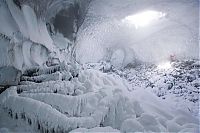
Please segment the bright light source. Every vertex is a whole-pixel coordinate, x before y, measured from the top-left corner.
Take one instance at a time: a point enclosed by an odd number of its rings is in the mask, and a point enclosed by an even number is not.
[[[159,64],[158,63],[158,67],[157,65],[158,69],[168,69],[172,68],[171,64],[168,60],[168,62],[163,62]]]
[[[166,16],[166,14],[161,12],[151,10],[145,11],[134,15],[128,16],[124,19],[121,21],[126,22],[130,24],[134,24],[136,29],[138,29],[138,27],[142,27],[146,26],[152,22],[161,18],[165,16]]]

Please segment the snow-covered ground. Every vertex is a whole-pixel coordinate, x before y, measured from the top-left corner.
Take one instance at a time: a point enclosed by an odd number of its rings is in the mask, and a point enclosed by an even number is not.
[[[198,111],[198,101],[199,91],[195,92],[199,87],[198,79],[199,79],[199,61],[194,61],[176,62],[172,63],[172,66],[175,71],[171,70],[172,68],[165,69],[150,65],[145,65],[135,68],[128,68],[123,71],[116,69],[110,65],[105,63],[86,64],[80,69],[75,69],[69,65],[64,67],[63,65],[59,66],[53,66],[49,68],[38,69],[29,71],[21,78],[21,84],[16,87],[10,87],[0,95],[2,118],[0,122],[2,123],[0,131],[8,130],[13,131],[40,131],[44,132],[48,131],[53,132],[68,132],[77,129],[72,132],[118,132],[187,132],[196,133],[199,129]],[[182,87],[188,87],[191,89],[188,93],[183,90],[180,92],[176,85],[182,85]],[[175,77],[181,74],[173,74],[177,72],[183,72],[183,77],[179,79]],[[171,82],[173,76],[175,80],[170,90],[168,86]],[[3,124],[11,122],[10,127]],[[21,125],[29,124],[30,128]],[[196,74],[189,75],[191,72],[195,72]],[[183,79],[185,84],[180,84]],[[189,95],[191,90],[194,95]],[[5,114],[8,113],[12,120]],[[184,106],[184,109],[178,106]],[[188,78],[194,76],[196,78]],[[17,123],[23,121],[25,123]],[[176,99],[171,98],[176,96]],[[160,95],[161,92],[165,94]],[[189,80],[187,83],[185,80]]]
[[[132,70],[134,71],[125,70],[126,75],[128,80],[132,83],[133,86],[136,81],[142,87],[146,87],[146,89],[149,89],[159,97],[175,105],[177,109],[180,108],[186,111],[191,112],[194,116],[198,116],[199,114],[199,99],[200,79],[199,62],[196,60],[183,60],[185,61],[180,61],[172,62],[169,67],[171,68],[165,68],[167,64],[166,63],[162,63],[157,66],[153,65],[149,66],[145,66],[139,67],[139,71]],[[159,65],[163,65],[164,68],[163,68]]]
[[[121,70],[117,69],[110,64],[105,62],[95,63],[90,63],[84,66],[87,68],[94,68],[107,73],[114,73],[127,80],[131,86],[132,90],[146,89],[149,90],[161,99],[168,102],[176,107],[176,109],[181,109],[191,113],[195,116],[199,116],[199,97],[200,81],[199,83],[200,78],[200,74],[199,67],[200,69],[199,60],[188,60],[174,61],[172,62],[168,61],[158,64],[150,64],[145,63],[139,64],[133,68],[129,67]]]

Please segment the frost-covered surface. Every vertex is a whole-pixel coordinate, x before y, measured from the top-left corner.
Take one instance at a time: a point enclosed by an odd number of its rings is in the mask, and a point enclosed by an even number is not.
[[[184,59],[186,60],[175,61],[169,62],[171,61],[164,61],[170,64],[170,68],[160,68],[160,65],[162,65],[166,63],[156,64],[145,63],[140,64],[120,70],[112,66],[111,63],[102,62],[98,63],[90,63],[86,65],[84,65],[84,67],[89,69],[94,68],[107,73],[114,73],[127,80],[131,86],[130,88],[133,90],[137,90],[143,88],[144,88],[151,91],[152,92],[161,99],[175,105],[176,107],[184,110],[191,113],[195,116],[199,116],[199,90],[200,84],[199,82],[200,78],[200,74],[199,67],[200,69],[199,60],[191,60],[193,59],[188,60]]]
[[[1,22],[0,33],[2,36],[1,41],[5,40],[5,42],[2,42],[1,45],[3,51],[1,53],[1,57],[5,57],[1,59],[0,66],[13,66],[21,71],[24,67],[25,68],[37,65],[41,65],[47,60],[48,50],[53,51],[52,40],[50,43],[49,39],[50,37],[44,27],[46,27],[45,22],[38,22],[41,20],[37,20],[37,18],[33,10],[28,6],[23,6],[21,10],[12,2],[14,1],[6,0],[8,1],[4,0],[0,2],[0,7],[1,13],[0,18]],[[1,62],[6,58],[6,62]],[[35,56],[38,55],[40,56],[40,58]]]
[[[95,127],[97,128],[88,129],[82,128],[76,129],[70,132],[71,133],[81,133],[94,132],[102,132],[100,133],[107,132],[111,132],[120,133],[120,131],[116,129],[114,129],[111,127]]]
[[[39,132],[39,131],[62,132],[60,131],[68,132],[74,130],[73,132],[95,132],[99,131],[104,132],[151,132],[198,132],[199,128],[199,124],[198,117],[193,116],[191,112],[182,108],[178,108],[174,105],[175,101],[162,100],[151,92],[153,89],[143,87],[136,83],[137,88],[130,86],[134,84],[133,80],[127,80],[130,76],[125,77],[122,75],[129,75],[125,72],[122,72],[114,68],[109,69],[109,64],[100,65],[96,63],[96,65],[92,64],[84,65],[82,69],[79,70],[70,68],[70,65],[63,68],[63,64],[60,70],[58,66],[46,69],[36,69],[35,71],[31,70],[25,74],[26,76],[32,78],[36,76],[34,80],[23,80],[19,86],[15,87],[11,87],[5,91],[0,96],[0,105],[2,112],[6,112],[13,118],[13,122],[17,121],[21,119],[28,123],[32,127]],[[67,71],[71,77],[64,79],[63,78],[53,79],[48,77],[55,77],[54,74],[59,72],[61,78]],[[46,74],[50,75],[40,82],[38,82],[37,78]],[[2,130],[7,130],[4,128],[9,128],[8,130],[15,130],[4,125]],[[104,72],[107,65],[107,69],[106,73],[99,71],[103,67]],[[187,102],[181,102],[187,106]],[[77,74],[73,74],[76,70]],[[164,77],[158,74],[162,78]],[[148,82],[143,82],[144,84]]]
[[[5,81],[4,80],[8,80],[6,85],[13,85],[12,79],[17,79],[18,77],[11,74],[6,69],[7,66],[16,68],[16,71],[20,70],[23,73],[27,69],[38,67],[44,67],[57,64],[61,62],[69,62],[73,60],[71,56],[73,51],[72,48],[75,44],[56,31],[53,31],[53,23],[49,22],[51,18],[55,16],[61,9],[66,10],[71,6],[75,9],[73,11],[77,13],[74,19],[84,19],[84,15],[87,10],[87,7],[90,1],[90,0],[85,1],[79,0],[72,0],[66,1],[62,0],[54,1],[36,1],[32,0],[24,1],[0,0],[0,19],[1,23],[0,30],[0,67],[6,71],[1,71],[1,75],[5,76],[10,78],[2,80],[0,77],[0,85],[4,85]],[[78,25],[80,26],[83,20],[73,20],[72,25]],[[51,28],[52,29],[48,29],[47,25],[47,21]],[[37,79],[41,80],[46,77],[44,76]],[[58,73],[55,77],[60,77]],[[19,84],[16,81],[15,84]],[[77,6],[77,8],[74,7]],[[76,29],[77,32],[77,26]]]
[[[84,23],[79,31],[79,35],[77,38],[77,60],[83,63],[86,62],[96,62],[104,58],[110,60],[112,56],[117,57],[118,65],[126,66],[128,63],[133,62],[135,58],[143,61],[162,61],[162,60],[170,57],[170,55],[175,55],[180,58],[185,57],[193,57],[198,58],[199,56],[198,30],[199,20],[199,0],[122,0],[93,0],[90,5],[90,7]],[[129,24],[123,23],[126,18],[147,11],[153,11],[151,10],[164,13],[165,17],[154,22],[154,21],[145,27],[140,27],[136,29],[134,24]],[[152,17],[147,15],[146,18],[141,18],[139,23],[143,23],[147,21],[148,17]]]
[[[197,60],[185,60],[183,61],[176,61],[171,63],[172,68],[166,69],[161,69],[158,67],[154,65],[139,66],[136,70],[129,71],[129,69],[125,70],[125,75],[126,77],[133,86],[133,89],[137,89],[138,85],[145,88],[149,89],[159,97],[166,100],[172,104],[174,104],[177,108],[181,108],[185,110],[186,111],[190,112],[194,115],[198,116],[199,114],[199,90],[200,85],[199,81],[200,81],[199,61]]]
[[[81,25],[83,21],[85,12],[86,14],[88,3],[89,5],[90,0],[85,1],[79,0],[59,0],[55,1],[43,0],[45,1],[19,0],[15,1],[9,0],[2,0],[0,3],[0,19],[1,23],[0,30],[0,42],[1,46],[0,53],[0,67],[9,66],[13,66],[17,69],[22,70],[28,69],[37,66],[44,66],[47,60],[52,57],[56,58],[62,62],[63,60],[63,56],[71,52],[69,49],[75,44],[66,38],[62,36],[57,36],[57,31],[53,31],[53,25],[50,21],[61,9],[66,10],[71,6],[72,6],[74,12],[76,13],[72,22],[72,26]],[[47,24],[49,24],[52,28],[48,29]],[[72,27],[75,28],[74,32],[77,32],[77,27]],[[70,33],[75,35],[76,33]]]
[[[188,58],[192,57],[196,58],[198,54],[198,32],[197,30],[198,22],[197,18],[199,1],[197,0],[125,0],[100,0],[102,1],[95,0],[91,3],[89,11],[82,26],[78,34],[76,51],[74,49],[73,43],[59,33],[53,33],[52,23],[47,30],[45,18],[49,19],[69,4],[76,2],[81,6],[85,7],[84,1],[74,0],[65,1],[61,0],[55,1],[26,1],[20,6],[15,5],[12,0],[2,0],[0,3],[0,19],[2,26],[0,28],[0,83],[7,85],[11,85],[10,80],[14,81],[14,85],[3,92],[0,96],[0,132],[50,132],[54,133],[67,132],[176,132],[188,132],[195,133],[199,132],[199,60],[189,60]],[[158,10],[156,14],[163,17],[158,19],[159,21],[152,24],[148,27],[140,29],[140,24],[134,25],[126,22],[127,18],[135,18],[134,15],[145,10]],[[73,52],[77,52],[77,59],[81,62],[97,61],[103,59],[104,61],[100,63],[94,63],[79,65],[72,56]],[[170,58],[172,62],[167,61],[167,64],[145,64],[144,61],[153,62]],[[182,57],[186,57],[187,60],[175,61]],[[14,66],[17,69],[11,71],[10,67]],[[47,3],[55,5],[49,7]],[[20,75],[20,82],[17,86]]]

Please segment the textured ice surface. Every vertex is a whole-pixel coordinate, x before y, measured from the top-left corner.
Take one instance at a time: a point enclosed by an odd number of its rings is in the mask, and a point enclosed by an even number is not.
[[[1,43],[0,56],[0,66],[7,66],[12,65],[19,69],[34,67],[25,71],[22,75],[20,85],[9,88],[0,95],[0,132],[32,132],[36,131],[47,132],[69,132],[74,130],[74,132],[95,132],[99,131],[104,132],[136,132],[140,131],[145,132],[198,132],[199,127],[198,112],[199,108],[198,104],[199,100],[199,61],[193,60],[194,61],[175,62],[169,65],[160,67],[155,65],[141,65],[131,69],[131,65],[122,71],[121,69],[129,63],[137,63],[137,59],[144,61],[157,61],[168,58],[172,55],[176,57],[195,57],[198,53],[197,37],[198,32],[196,28],[198,25],[198,1],[192,0],[173,1],[171,0],[138,0],[134,1],[128,0],[123,1],[119,0],[95,0],[91,3],[89,11],[82,26],[77,39],[77,59],[82,62],[96,61],[103,59],[110,61],[110,63],[103,62],[101,63],[86,64],[79,66],[71,59],[69,53],[70,49],[65,50],[65,42],[67,47],[72,44],[68,40],[57,34],[51,39],[46,28],[46,24],[42,19],[38,19],[35,12],[30,6],[26,5],[22,6],[22,10],[18,9],[11,0],[0,1],[0,18],[2,26],[0,28],[0,39]],[[150,24],[149,27],[142,27],[124,23],[124,19],[128,18],[146,10],[155,10],[159,12],[166,13],[164,18],[158,20]],[[17,80],[14,76],[10,78],[11,71],[3,68],[0,74],[2,80],[8,79],[13,80]],[[60,49],[59,53],[52,44],[52,39]],[[48,56],[48,51],[55,51]]]
[[[135,58],[144,61],[158,61],[169,58],[170,56],[175,54],[178,58],[187,57],[198,57],[199,50],[198,43],[198,28],[194,27],[198,27],[199,5],[198,0],[183,0],[179,1],[169,0],[133,0],[135,1],[127,0],[108,0],[94,0],[90,5],[90,7],[84,23],[79,32],[79,35],[77,39],[77,59],[81,62],[95,62],[108,57],[112,56],[116,57],[116,51],[124,51],[124,53],[118,55],[118,61],[125,64],[132,62]],[[142,13],[149,10],[154,11],[161,12],[166,14],[164,18],[154,21],[145,27],[140,27],[136,29],[134,24],[132,25],[124,23],[123,24],[123,20],[127,17]],[[123,63],[120,58],[124,58]],[[128,53],[127,49],[131,49]]]
[[[9,88],[0,95],[0,104],[2,109],[9,114],[14,121],[19,121],[14,119],[22,119],[28,122],[29,125],[36,127],[35,130],[60,132],[63,131],[68,132],[74,130],[74,132],[79,132],[100,131],[105,132],[111,131],[134,132],[140,131],[145,132],[180,132],[185,131],[198,132],[198,118],[192,117],[192,113],[180,108],[179,109],[174,106],[175,101],[162,100],[151,92],[151,89],[139,86],[138,89],[132,88],[127,79],[119,76],[120,72],[112,71],[105,73],[90,67],[86,69],[84,66],[84,69],[79,71],[78,76],[62,81],[62,78],[58,79],[53,79],[45,77],[49,81],[43,80],[37,83],[38,80],[34,80],[28,81],[24,80],[20,86]],[[65,69],[56,69],[53,71],[43,69],[27,74],[31,78],[45,75],[45,72],[48,72],[50,77],[56,72],[60,72],[61,76],[64,74],[63,71],[73,72],[67,66]],[[12,126],[8,129],[12,130]],[[144,85],[147,82],[143,82]]]

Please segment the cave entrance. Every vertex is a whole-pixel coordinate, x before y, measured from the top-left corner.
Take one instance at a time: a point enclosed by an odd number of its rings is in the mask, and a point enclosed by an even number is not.
[[[53,21],[54,30],[57,32],[62,33],[64,37],[65,37],[71,40],[71,41],[74,40],[75,36],[75,34],[77,31],[77,16],[78,18],[77,14],[78,8],[76,6],[72,5],[70,5],[69,8],[66,8],[59,11],[56,15]]]

